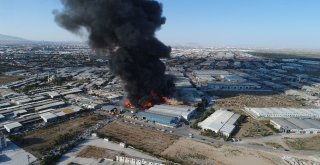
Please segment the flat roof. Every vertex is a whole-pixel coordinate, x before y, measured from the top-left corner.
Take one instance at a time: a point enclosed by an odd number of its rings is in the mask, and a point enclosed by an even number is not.
[[[67,115],[66,114],[66,113],[62,111],[61,111],[57,113],[54,114],[58,116],[59,116],[59,117]]]
[[[288,108],[274,107],[270,107],[268,108],[246,108],[246,111],[251,112],[249,113],[253,114],[258,117],[299,117],[303,117],[320,118],[320,108]]]
[[[36,107],[35,108],[36,111],[50,108],[56,106],[64,105],[66,103],[62,101],[58,101],[60,102],[56,102],[44,105]]]
[[[233,131],[234,127],[233,123],[234,124],[240,116],[240,115],[234,113],[229,111],[223,110],[218,110],[212,114],[206,119],[198,124],[202,129],[209,129],[216,132],[220,131],[222,132],[229,133],[229,134]]]
[[[48,120],[53,119],[57,117],[56,115],[50,112],[47,112],[39,115],[43,120],[47,122]]]
[[[9,133],[10,131],[10,130],[15,128],[22,127],[22,124],[18,122],[12,122],[14,123],[10,123],[5,125],[4,126]]]
[[[160,105],[156,105],[152,107],[147,110],[149,112],[151,112],[159,114],[165,114],[169,115],[169,114],[173,116],[181,116],[185,118],[186,119],[188,119],[189,114],[191,114],[195,109],[196,111],[196,107],[188,106],[180,106],[172,105],[162,104]]]

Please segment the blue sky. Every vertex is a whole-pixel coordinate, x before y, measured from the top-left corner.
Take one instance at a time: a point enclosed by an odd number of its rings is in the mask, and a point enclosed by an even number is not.
[[[164,8],[164,14],[167,18],[167,22],[156,35],[167,44],[177,44],[182,45],[189,44],[195,44],[205,46],[217,46],[222,47],[226,46],[237,47],[287,48],[320,49],[320,0],[213,0],[160,0]],[[0,33],[22,37],[34,40],[79,40],[79,37],[73,35],[56,25],[53,19],[52,10],[62,8],[59,0],[0,0]]]

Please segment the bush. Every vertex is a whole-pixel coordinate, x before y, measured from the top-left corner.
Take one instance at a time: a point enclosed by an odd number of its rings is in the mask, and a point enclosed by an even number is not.
[[[208,117],[216,111],[213,109],[209,109],[211,110],[206,111],[203,115],[194,122],[190,127],[194,129],[199,129],[198,124],[199,123],[206,119]]]
[[[61,155],[59,154],[60,155],[47,156],[42,159],[40,163],[42,165],[48,165],[53,164],[60,159]]]
[[[74,132],[76,133],[68,133],[60,135],[54,139],[54,145],[60,145],[65,143],[71,140],[78,135],[78,132]]]

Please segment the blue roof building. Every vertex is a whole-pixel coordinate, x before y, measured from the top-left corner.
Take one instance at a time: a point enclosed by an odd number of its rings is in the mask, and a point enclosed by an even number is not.
[[[141,112],[136,115],[139,118],[153,122],[168,126],[175,127],[179,124],[180,119],[178,117],[165,115],[163,114],[158,114],[150,112]]]

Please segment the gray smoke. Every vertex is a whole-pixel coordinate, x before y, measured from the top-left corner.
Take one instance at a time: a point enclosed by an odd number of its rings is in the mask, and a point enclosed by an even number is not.
[[[114,75],[118,75],[124,81],[125,89],[128,94],[128,99],[135,105],[143,104],[143,102],[148,101],[157,102],[161,101],[162,96],[168,95],[173,85],[172,81],[164,75],[165,69],[164,63],[160,61],[160,58],[167,58],[170,56],[171,48],[165,45],[155,37],[155,31],[159,29],[161,25],[165,23],[165,19],[162,15],[162,5],[154,0],[61,0],[64,6],[63,11],[55,11],[55,21],[64,28],[76,34],[80,34],[84,28],[89,34],[89,44],[93,50],[106,50],[111,53],[110,58],[110,68]]]

